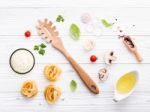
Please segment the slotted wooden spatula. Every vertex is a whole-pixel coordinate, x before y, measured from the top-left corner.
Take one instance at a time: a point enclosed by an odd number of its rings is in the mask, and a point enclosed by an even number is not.
[[[96,84],[90,77],[82,68],[71,56],[66,50],[64,47],[64,46],[60,37],[59,38],[59,34],[57,30],[56,32],[56,28],[50,20],[49,22],[46,18],[44,21],[40,21],[39,19],[38,23],[39,23],[37,27],[39,35],[48,43],[51,43],[53,47],[60,51],[66,58],[70,63],[75,70],[78,74],[84,83],[88,88],[89,90],[95,94],[98,94],[99,92],[98,86]]]

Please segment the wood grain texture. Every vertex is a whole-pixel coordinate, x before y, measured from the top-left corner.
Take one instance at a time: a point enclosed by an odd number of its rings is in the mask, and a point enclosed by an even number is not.
[[[34,112],[44,112],[48,111],[53,112],[92,112],[150,112],[150,72],[149,68],[150,64],[150,18],[149,14],[150,8],[150,1],[148,0],[98,0],[76,0],[74,1],[68,0],[6,0],[0,0],[0,42],[1,40],[0,49],[1,54],[0,63],[0,112],[27,112],[31,111]],[[67,61],[62,55],[51,46],[47,46],[46,51],[46,55],[40,56],[33,49],[33,45],[43,42],[38,36],[35,28],[38,19],[43,19],[45,17],[52,20],[59,30],[62,39],[67,50],[80,65],[85,69],[101,88],[101,94],[95,96],[88,91],[81,80]],[[144,59],[143,63],[138,64],[134,56],[127,51],[122,42],[118,37],[118,33],[112,31],[112,29],[108,29],[101,26],[103,30],[101,36],[97,36],[86,32],[84,26],[80,20],[81,15],[86,12],[89,12],[92,17],[109,20],[110,21],[118,19],[118,24],[125,29],[125,32],[135,38],[138,48]],[[59,101],[53,105],[48,105],[44,99],[43,93],[44,89],[50,82],[43,76],[43,67],[49,63],[57,63],[62,68],[63,72],[56,83],[64,91]],[[127,99],[118,103],[112,102],[113,94],[113,85],[117,78],[122,74],[131,70],[137,70],[140,75],[139,83],[134,93]],[[29,74],[21,76],[14,73],[9,66],[9,56],[14,50],[21,47],[29,49],[34,53],[36,60],[36,64],[33,70]],[[98,75],[97,73],[99,69],[105,66],[103,59],[105,53],[111,50],[114,50],[118,58],[109,71],[109,78],[104,84],[98,79]],[[20,93],[21,85],[23,81],[28,79],[36,80],[39,88],[39,92],[37,96],[32,99],[25,99]],[[69,28],[71,23],[76,23],[81,29],[81,40],[76,42],[71,39],[68,33]],[[96,39],[97,45],[94,51],[88,52],[84,51],[83,46],[84,41],[90,38]],[[73,93],[70,91],[69,84],[72,79],[76,80],[78,84],[77,91]],[[91,64],[89,60],[89,55],[95,54],[100,58],[95,64]],[[62,14],[65,18],[65,23],[56,23],[55,20],[58,14]],[[32,33],[31,39],[25,39],[23,34],[26,30],[30,30]],[[132,25],[136,25],[133,29]]]

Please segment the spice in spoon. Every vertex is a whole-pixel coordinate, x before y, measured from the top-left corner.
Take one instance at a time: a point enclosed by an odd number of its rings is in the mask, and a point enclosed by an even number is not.
[[[143,59],[137,48],[137,47],[130,36],[128,36],[124,35],[123,38],[123,42],[129,51],[134,54],[138,62],[141,62]]]

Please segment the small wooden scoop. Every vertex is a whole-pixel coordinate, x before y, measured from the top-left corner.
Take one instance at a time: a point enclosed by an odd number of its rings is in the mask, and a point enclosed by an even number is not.
[[[128,49],[130,52],[134,54],[138,62],[142,62],[143,59],[138,51],[138,50],[135,44],[132,39],[128,36],[123,36],[123,41],[125,45]]]
[[[66,50],[63,45],[61,38],[60,39],[58,31],[56,31],[56,28],[50,20],[49,22],[46,18],[44,21],[40,21],[39,19],[39,25],[37,27],[39,35],[48,43],[51,43],[54,48],[55,48],[63,54],[73,67],[76,71],[82,80],[88,88],[89,90],[95,94],[98,94],[99,92],[98,86],[96,84],[90,77],[81,67],[71,56]]]

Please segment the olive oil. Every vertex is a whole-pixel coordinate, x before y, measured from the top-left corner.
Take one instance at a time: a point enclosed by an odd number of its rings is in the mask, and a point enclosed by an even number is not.
[[[118,92],[123,94],[128,93],[133,89],[137,81],[136,73],[135,75],[134,72],[130,72],[120,78],[117,83],[116,87],[117,91]]]

